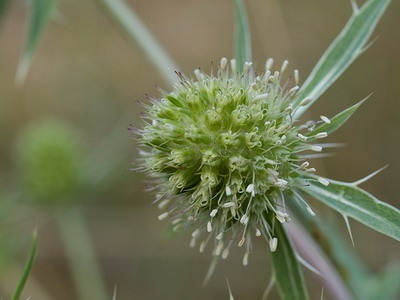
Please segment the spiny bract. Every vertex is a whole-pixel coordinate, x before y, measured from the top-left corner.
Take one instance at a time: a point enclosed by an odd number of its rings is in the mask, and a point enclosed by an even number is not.
[[[264,73],[257,75],[252,68],[252,63],[245,63],[242,73],[237,72],[236,61],[223,58],[220,63],[217,75],[206,75],[197,68],[192,79],[178,73],[180,82],[171,93],[163,92],[161,99],[150,99],[145,118],[146,125],[138,132],[141,149],[140,169],[156,180],[158,206],[166,211],[159,216],[160,220],[170,217],[174,229],[189,228],[192,232],[191,246],[195,246],[198,238],[205,237],[199,246],[202,252],[211,237],[215,237],[213,255],[228,257],[230,247],[237,236],[238,246],[246,245],[246,252],[243,261],[246,265],[251,247],[251,236],[265,236],[272,252],[276,250],[278,240],[274,236],[274,222],[288,222],[290,218],[286,210],[285,194],[289,192],[311,214],[315,213],[296,191],[296,186],[308,184],[303,176],[315,171],[307,161],[307,151],[321,152],[322,146],[309,143],[327,136],[326,132],[310,135],[313,128],[319,123],[330,123],[329,119],[322,115],[321,120],[300,124],[292,118],[297,109],[308,104],[311,99],[303,99],[298,106],[292,106],[298,90],[298,70],[294,71],[294,87],[288,87],[290,80],[282,84],[282,75],[289,62],[284,62],[279,71],[271,71],[273,59],[267,60]],[[328,185],[328,181],[320,177],[315,177],[321,184]]]

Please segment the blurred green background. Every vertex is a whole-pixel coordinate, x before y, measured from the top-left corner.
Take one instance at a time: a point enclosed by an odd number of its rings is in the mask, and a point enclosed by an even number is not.
[[[0,23],[0,295],[7,298],[15,286],[28,250],[32,228],[37,225],[39,233],[39,245],[36,263],[24,294],[35,299],[78,299],[59,226],[59,215],[78,207],[84,215],[110,299],[114,286],[118,288],[118,299],[228,299],[227,277],[236,299],[259,299],[271,274],[265,242],[255,243],[249,266],[241,266],[242,249],[237,249],[229,259],[218,264],[214,277],[205,288],[200,287],[211,260],[210,250],[202,254],[188,247],[189,235],[171,238],[166,229],[167,222],[158,222],[158,209],[152,205],[152,193],[147,193],[143,175],[130,170],[137,153],[132,133],[126,130],[130,123],[139,128],[141,108],[135,100],[147,101],[145,94],[158,96],[157,87],[169,87],[137,46],[129,40],[96,1],[60,0],[56,13],[44,31],[25,83],[17,87],[14,78],[24,43],[26,19],[26,1],[12,1],[6,14]],[[374,34],[378,39],[315,105],[307,117],[316,119],[322,114],[330,117],[374,92],[372,96],[342,129],[329,138],[329,142],[343,142],[347,146],[335,150],[335,155],[319,163],[318,172],[331,178],[346,181],[354,181],[388,164],[388,168],[362,186],[384,201],[399,208],[400,90],[400,2],[393,1]],[[253,59],[256,67],[262,68],[267,57],[274,57],[279,64],[286,58],[292,67],[300,70],[301,80],[305,78],[328,45],[345,24],[351,13],[350,1],[308,0],[261,1],[249,0],[247,4],[253,44]],[[199,66],[206,72],[223,56],[232,57],[234,10],[233,1],[227,0],[153,0],[149,1],[131,0],[130,4],[178,64],[183,72],[187,74]],[[24,178],[26,163],[19,152],[28,147],[21,140],[29,129],[44,122],[49,127],[59,123],[73,131],[79,141],[79,156],[76,160],[80,183],[74,193],[62,201],[55,196],[45,202],[38,201]],[[357,253],[372,271],[378,272],[386,265],[400,259],[398,243],[355,222],[351,222]],[[337,223],[345,239],[351,244],[344,224],[336,214],[316,205],[316,212]],[[311,277],[307,284],[312,291],[312,299],[319,297],[321,287]],[[85,282],[90,289],[91,277]]]

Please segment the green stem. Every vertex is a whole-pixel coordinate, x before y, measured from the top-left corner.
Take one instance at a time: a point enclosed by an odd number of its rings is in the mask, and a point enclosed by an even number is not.
[[[168,83],[177,82],[177,78],[174,77],[174,72],[178,70],[178,68],[174,61],[154,37],[132,8],[126,4],[123,0],[98,0],[109,12],[129,36],[142,50],[160,73]]]
[[[350,300],[354,298],[352,294],[347,287],[327,257],[323,253],[318,246],[309,235],[301,224],[292,217],[293,221],[285,226],[291,239],[295,245],[296,249],[301,256],[303,258],[320,272],[322,275],[318,277],[328,291],[334,299]]]
[[[101,300],[109,300],[105,287],[105,283],[101,275],[102,273],[98,262],[96,258],[95,250],[91,241],[90,235],[87,228],[84,216],[80,208],[71,208],[59,214],[58,221],[60,234],[63,240],[74,282],[80,300],[92,299]]]

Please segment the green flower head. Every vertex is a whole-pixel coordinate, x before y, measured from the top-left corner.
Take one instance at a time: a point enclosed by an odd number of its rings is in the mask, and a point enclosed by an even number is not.
[[[145,116],[146,125],[138,132],[141,149],[140,169],[156,180],[158,206],[165,211],[159,216],[160,220],[170,218],[175,230],[188,227],[192,232],[191,247],[201,238],[200,252],[210,240],[214,240],[213,254],[226,259],[232,242],[247,246],[243,262],[247,264],[252,236],[265,236],[271,251],[275,251],[278,241],[274,235],[274,225],[277,221],[282,223],[290,221],[285,201],[288,194],[313,215],[313,211],[298,193],[296,187],[307,185],[311,173],[316,172],[307,160],[323,149],[316,141],[327,136],[325,131],[314,133],[317,125],[331,122],[323,115],[320,120],[301,123],[294,119],[295,111],[311,102],[307,97],[294,106],[294,98],[299,89],[297,69],[287,80],[282,76],[288,64],[286,60],[277,71],[272,70],[273,60],[268,58],[263,73],[258,74],[253,71],[252,63],[244,63],[243,73],[237,72],[236,61],[222,58],[216,75],[206,75],[197,68],[192,79],[178,73],[180,82],[171,93],[163,92],[161,99],[152,99]],[[325,178],[312,177],[324,185],[330,184]]]
[[[70,201],[75,198],[82,184],[82,172],[81,168],[83,151],[79,134],[73,128],[59,121],[46,121],[41,123],[32,125],[23,132],[19,138],[17,146],[17,157],[26,191],[30,196],[40,203],[47,204],[60,204],[60,202]]]

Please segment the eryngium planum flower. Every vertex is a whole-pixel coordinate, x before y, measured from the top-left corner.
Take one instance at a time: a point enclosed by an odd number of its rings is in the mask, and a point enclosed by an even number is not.
[[[326,137],[326,132],[311,133],[319,123],[330,123],[329,119],[321,115],[321,120],[302,123],[292,117],[298,108],[308,104],[311,99],[303,99],[297,107],[292,104],[298,90],[298,71],[287,78],[282,76],[289,62],[284,61],[278,72],[272,70],[273,59],[267,60],[264,73],[254,73],[251,63],[245,63],[242,73],[237,72],[236,61],[222,58],[216,75],[207,75],[196,68],[193,77],[189,78],[178,72],[180,82],[172,92],[162,92],[161,99],[150,99],[150,103],[146,105],[145,126],[138,132],[141,156],[139,168],[155,179],[156,201],[160,209],[164,210],[159,219],[170,219],[175,230],[186,228],[192,231],[191,247],[200,239],[200,252],[210,240],[214,241],[213,254],[226,259],[232,242],[247,246],[243,261],[247,265],[251,244],[251,236],[265,236],[271,251],[275,251],[278,241],[274,235],[274,222],[290,222],[286,200],[294,200],[314,216],[313,211],[295,188],[306,184],[315,168],[310,166],[308,157],[313,157],[312,152],[320,152],[323,148],[314,141]],[[325,185],[330,183],[325,179],[315,175],[314,179]],[[291,197],[285,197],[289,192]]]

